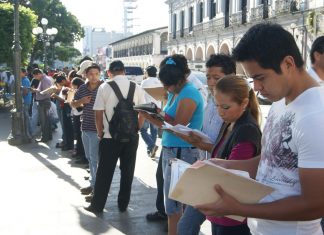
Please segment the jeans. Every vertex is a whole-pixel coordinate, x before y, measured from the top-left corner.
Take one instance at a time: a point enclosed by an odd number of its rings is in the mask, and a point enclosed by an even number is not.
[[[51,140],[52,138],[52,131],[51,124],[49,116],[49,110],[51,106],[51,102],[50,99],[46,99],[46,100],[39,101],[38,108],[39,117],[41,126],[42,135],[42,139],[46,141]]]
[[[155,145],[157,137],[157,134],[158,128],[146,120],[145,121],[143,126],[140,130],[141,135],[143,139],[147,146],[147,150],[151,152],[153,149]],[[148,134],[148,129],[150,129],[150,134]]]
[[[65,135],[64,131],[65,133],[63,126],[63,110],[61,106],[60,101],[56,100],[56,106],[57,112],[59,119],[60,125],[61,123],[62,135],[63,144],[64,146],[66,144],[65,139],[66,141],[65,136]]]
[[[30,121],[29,111],[30,105],[31,104],[23,104],[23,109],[24,119],[26,134],[28,138],[32,138],[31,119]]]
[[[169,193],[171,177],[171,169],[170,160],[174,158],[178,158],[182,160],[191,164],[195,163],[199,158],[199,150],[195,148],[194,149],[189,147],[163,147],[162,152],[163,150],[162,163],[163,172],[164,184],[164,198],[166,214],[171,215],[182,212],[182,205],[181,203],[171,199],[168,197]],[[177,157],[178,153],[180,153],[179,156],[178,155]]]
[[[200,230],[200,227],[205,220],[206,220],[206,216],[198,210],[194,208],[191,206],[187,205],[183,214],[177,225],[177,234],[180,235],[198,235]]]
[[[85,154],[87,159],[89,163],[90,173],[90,183],[91,187],[94,187],[96,180],[97,169],[98,165],[99,147],[99,140],[97,134],[97,132],[89,131],[82,131],[82,138]]]
[[[32,112],[31,125],[32,135],[34,136],[36,134],[38,121],[39,121],[38,104],[38,102],[36,101],[34,101],[32,107]]]
[[[118,196],[118,207],[122,210],[126,209],[130,201],[131,189],[134,174],[139,137],[138,135],[129,142],[125,143],[119,142],[111,138],[107,139],[107,138],[102,139],[100,143],[100,155],[96,181],[94,189],[94,194],[91,203],[91,207],[98,211],[102,211],[104,209],[111,184],[118,159],[120,160],[120,169],[121,173],[120,182],[120,188]]]

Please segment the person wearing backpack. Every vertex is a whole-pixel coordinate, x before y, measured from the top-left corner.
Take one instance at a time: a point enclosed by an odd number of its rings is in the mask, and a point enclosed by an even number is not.
[[[103,83],[99,88],[95,103],[93,108],[96,113],[96,123],[98,138],[100,139],[99,150],[99,161],[93,197],[89,206],[84,209],[94,213],[101,213],[104,209],[118,159],[120,160],[120,168],[121,172],[120,185],[120,190],[118,196],[118,207],[121,212],[126,211],[130,200],[131,189],[134,173],[136,159],[136,155],[139,139],[138,131],[145,121],[133,108],[132,106],[145,103],[145,95],[144,90],[134,83],[128,80],[125,74],[124,64],[121,61],[117,60],[111,63],[109,67],[109,77],[113,80]]]

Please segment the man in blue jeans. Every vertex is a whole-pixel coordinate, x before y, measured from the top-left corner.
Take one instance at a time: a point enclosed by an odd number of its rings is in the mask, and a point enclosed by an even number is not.
[[[31,84],[27,76],[27,71],[25,68],[21,68],[20,74],[21,80],[22,91],[23,101],[23,107],[24,121],[26,133],[26,137],[30,140],[32,137],[31,122],[29,114],[29,110],[32,100],[32,95],[30,90]]]
[[[155,145],[157,137],[158,128],[151,123],[147,121],[145,121],[143,126],[140,131],[142,137],[147,146],[147,153],[149,157],[154,158],[156,152],[158,148],[159,147]],[[143,88],[162,87],[161,83],[157,77],[157,70],[155,66],[148,66],[146,69],[145,73],[145,77],[148,77],[142,81],[141,86]],[[161,107],[161,102],[156,100],[152,97],[146,93],[145,94],[145,99],[147,103],[152,102],[156,104],[160,109]],[[150,135],[148,132],[149,128],[150,130]]]

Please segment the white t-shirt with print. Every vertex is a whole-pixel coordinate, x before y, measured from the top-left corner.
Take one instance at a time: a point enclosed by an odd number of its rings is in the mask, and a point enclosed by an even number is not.
[[[274,188],[275,191],[260,201],[263,202],[272,202],[281,199],[301,194],[301,188],[298,168],[324,168],[324,146],[323,142],[324,132],[324,87],[315,87],[307,90],[300,95],[292,102],[286,105],[284,99],[274,103],[271,109],[263,132],[261,158],[259,165],[256,180]],[[323,233],[320,224],[320,219],[309,221],[277,221],[248,218],[248,224],[253,235],[322,235]]]

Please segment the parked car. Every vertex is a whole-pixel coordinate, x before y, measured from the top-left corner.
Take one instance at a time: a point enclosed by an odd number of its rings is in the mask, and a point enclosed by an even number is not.
[[[142,82],[144,75],[142,68],[138,66],[125,66],[125,72],[128,79],[137,83],[138,84],[140,84]]]

